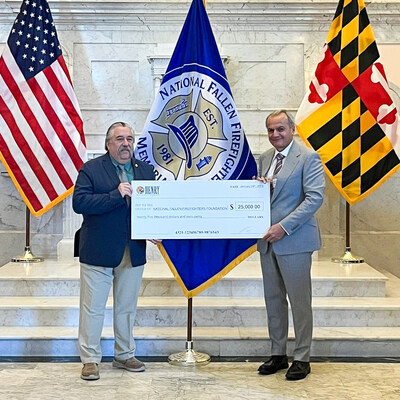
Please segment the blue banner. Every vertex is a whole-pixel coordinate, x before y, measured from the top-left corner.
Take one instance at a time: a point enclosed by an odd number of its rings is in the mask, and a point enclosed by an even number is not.
[[[178,180],[187,179],[196,180],[250,179],[257,174],[257,167],[248,145],[236,108],[206,11],[202,0],[193,0],[184,25],[160,88],[149,114],[141,136],[138,141],[135,151],[135,157],[154,166],[157,180]],[[255,251],[256,239],[210,239],[208,240],[164,240],[159,246],[160,250],[187,297],[193,297],[217,281]]]

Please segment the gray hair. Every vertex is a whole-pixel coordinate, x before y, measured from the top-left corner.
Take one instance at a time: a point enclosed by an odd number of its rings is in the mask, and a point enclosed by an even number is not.
[[[293,116],[286,110],[282,109],[281,110],[277,110],[269,114],[266,119],[266,124],[267,126],[267,122],[270,117],[275,117],[281,114],[285,114],[287,118],[289,126],[291,129],[295,130],[295,124]]]
[[[105,150],[108,150],[107,145],[107,143],[111,140],[113,136],[114,130],[117,127],[128,127],[131,131],[133,137],[135,133],[133,129],[128,123],[122,122],[115,122],[107,129],[105,141]]]

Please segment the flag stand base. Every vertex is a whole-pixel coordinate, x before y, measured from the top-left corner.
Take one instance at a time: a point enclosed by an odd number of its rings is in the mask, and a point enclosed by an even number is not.
[[[353,263],[364,263],[364,259],[361,257],[354,256],[351,252],[351,248],[350,247],[346,247],[345,253],[339,258],[332,258],[332,261],[336,263],[348,264]]]
[[[31,251],[30,246],[26,246],[24,251],[23,255],[22,255],[18,257],[14,257],[10,260],[13,262],[19,262],[30,263],[41,262],[45,261],[43,257],[35,256]]]
[[[199,366],[208,364],[210,361],[210,357],[208,354],[196,352],[193,348],[193,341],[186,341],[186,351],[181,352],[170,355],[168,358],[169,363],[173,365],[184,366]]]

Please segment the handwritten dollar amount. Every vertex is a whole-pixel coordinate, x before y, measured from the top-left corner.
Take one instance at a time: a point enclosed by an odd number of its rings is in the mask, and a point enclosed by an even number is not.
[[[254,210],[258,211],[263,210],[264,204],[261,202],[237,202],[233,204],[230,204],[230,209],[233,210],[246,210],[244,211]]]

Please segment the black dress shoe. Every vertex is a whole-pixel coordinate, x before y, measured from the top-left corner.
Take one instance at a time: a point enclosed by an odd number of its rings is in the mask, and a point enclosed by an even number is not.
[[[286,379],[289,380],[299,380],[303,379],[311,372],[310,363],[308,362],[304,362],[295,360],[289,369],[286,374]]]
[[[277,355],[273,355],[263,364],[258,368],[259,374],[266,375],[273,374],[277,372],[279,370],[288,368],[288,359],[286,355],[281,356]]]

